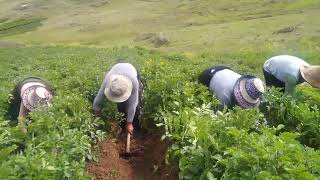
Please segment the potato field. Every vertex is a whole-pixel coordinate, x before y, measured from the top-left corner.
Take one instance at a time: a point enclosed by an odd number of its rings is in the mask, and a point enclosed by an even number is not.
[[[143,104],[142,127],[147,132],[161,134],[164,141],[168,142],[167,163],[176,166],[180,179],[318,179],[320,175],[320,92],[308,85],[300,85],[292,95],[281,94],[276,88],[268,89],[260,108],[247,110],[237,107],[232,110],[217,111],[218,101],[197,79],[202,70],[213,65],[224,64],[244,74],[252,73],[262,78],[262,65],[265,60],[279,52],[268,50],[258,53],[250,50],[224,54],[214,53],[204,53],[198,56],[191,56],[187,54],[166,54],[141,48],[100,48],[62,47],[23,47],[21,48],[0,48],[0,179],[91,179],[86,169],[86,162],[100,160],[93,148],[97,143],[112,136],[110,132],[110,123],[116,121],[119,116],[112,103],[106,103],[102,118],[97,118],[93,115],[92,102],[97,93],[106,71],[117,62],[129,62],[139,69],[145,85]],[[46,109],[43,108],[31,113],[29,117],[27,134],[22,133],[17,126],[17,121],[8,114],[9,102],[12,89],[19,80],[31,76],[39,76],[52,83],[56,91],[52,106]],[[320,55],[317,50],[305,50],[296,55],[306,59],[311,63],[319,63]],[[116,171],[113,177],[117,179]]]

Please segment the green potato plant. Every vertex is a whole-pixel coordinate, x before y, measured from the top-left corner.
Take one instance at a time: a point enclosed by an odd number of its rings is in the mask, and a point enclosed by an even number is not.
[[[92,102],[98,91],[105,74],[114,63],[121,62],[130,62],[140,71],[144,84],[145,90],[142,102],[143,112],[141,118],[142,125],[145,130],[163,133],[162,138],[170,141],[168,160],[177,161],[180,179],[317,179],[320,175],[320,140],[319,91],[306,86],[299,87],[293,94],[283,94],[275,89],[268,90],[262,103],[260,109],[242,109],[238,107],[218,111],[219,102],[205,87],[197,82],[198,76],[205,68],[220,64],[230,65],[234,69],[244,74],[255,74],[261,78],[261,67],[265,59],[271,55],[279,53],[276,49],[264,52],[244,51],[226,54],[207,53],[189,58],[180,54],[169,55],[137,47],[133,48],[123,47],[105,49],[77,47],[28,47],[24,48],[2,48],[0,54],[0,179],[90,179],[85,170],[86,160],[97,160],[92,148],[96,143],[103,140],[109,133],[108,123],[113,119],[117,121],[120,117],[114,104],[106,102],[102,118],[95,118],[92,109]],[[15,119],[7,117],[11,91],[16,83],[31,75],[47,79],[55,87],[57,94],[54,98],[52,106],[47,108],[41,108],[29,114],[27,135],[20,132]],[[305,57],[312,59],[320,58],[316,51],[305,51]]]

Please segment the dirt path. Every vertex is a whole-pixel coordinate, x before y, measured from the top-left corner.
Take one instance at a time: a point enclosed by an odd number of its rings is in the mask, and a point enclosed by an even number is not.
[[[99,162],[87,162],[87,170],[90,175],[95,179],[100,180],[112,180],[116,179],[123,180],[160,180],[164,179],[169,180],[174,180],[178,179],[177,167],[172,165],[166,165],[165,161],[165,157],[168,144],[161,141],[159,135],[145,135],[139,138],[133,138],[131,141],[131,156],[129,157],[124,156],[126,136],[123,135],[117,139],[107,140],[99,144],[99,154],[98,156]]]

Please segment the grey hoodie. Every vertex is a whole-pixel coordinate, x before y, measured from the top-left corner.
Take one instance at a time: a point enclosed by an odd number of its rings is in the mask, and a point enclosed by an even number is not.
[[[123,75],[129,78],[132,82],[133,88],[132,86],[132,91],[131,95],[127,101],[126,102],[127,122],[132,122],[135,114],[139,99],[139,81],[137,77],[137,71],[134,66],[128,63],[118,63],[112,67],[110,71],[106,73],[105,77],[97,95],[94,100],[93,105],[93,110],[96,111],[101,111],[103,102],[105,98],[104,91],[108,83],[109,76],[114,75]]]

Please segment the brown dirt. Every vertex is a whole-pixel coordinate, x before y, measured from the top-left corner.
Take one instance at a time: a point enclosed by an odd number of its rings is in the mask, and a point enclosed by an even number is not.
[[[146,134],[138,138],[136,137],[131,139],[131,152],[130,156],[125,156],[125,148],[126,136],[122,135],[117,139],[107,140],[98,144],[98,149],[99,153],[98,157],[99,161],[95,162],[92,161],[87,163],[87,171],[94,179],[101,180],[112,180],[116,179],[123,180],[174,180],[178,179],[177,166],[173,165],[174,164],[169,165],[165,163],[165,159],[168,143],[161,141],[159,135],[154,135]]]

